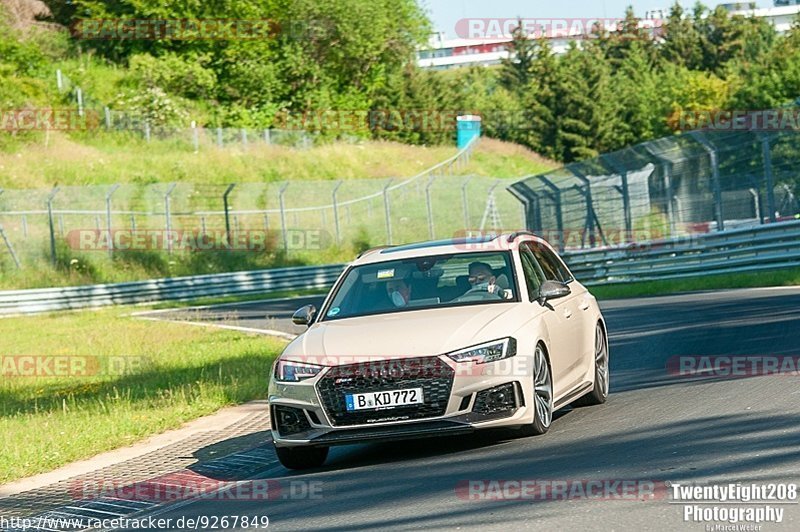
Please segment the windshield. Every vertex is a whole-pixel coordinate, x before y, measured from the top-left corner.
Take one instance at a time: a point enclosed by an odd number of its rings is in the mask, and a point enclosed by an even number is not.
[[[477,253],[422,257],[360,266],[351,269],[339,286],[324,316],[324,320],[330,320],[369,315],[435,308],[500,303],[518,300],[517,290],[510,252],[484,252]]]

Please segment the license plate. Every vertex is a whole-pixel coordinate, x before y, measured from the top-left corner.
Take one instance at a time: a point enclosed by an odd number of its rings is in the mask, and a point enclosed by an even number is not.
[[[352,394],[346,394],[346,405],[347,411],[354,411],[372,409],[393,408],[424,403],[423,392],[422,388],[409,389]]]

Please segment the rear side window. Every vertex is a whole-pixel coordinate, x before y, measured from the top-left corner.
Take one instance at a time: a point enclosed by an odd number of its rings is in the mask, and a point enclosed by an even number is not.
[[[539,297],[541,284],[547,279],[531,250],[528,246],[523,244],[520,248],[520,255],[521,263],[529,295],[529,299],[532,301]]]
[[[543,245],[528,242],[522,245],[528,249],[535,258],[536,261],[540,266],[546,280],[556,281],[565,283],[574,280],[569,271],[563,263],[552,250]]]

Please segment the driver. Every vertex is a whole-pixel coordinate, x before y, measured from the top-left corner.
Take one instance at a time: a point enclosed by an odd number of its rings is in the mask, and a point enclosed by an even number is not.
[[[499,292],[496,282],[497,280],[490,265],[482,262],[475,262],[469,265],[469,282],[471,286],[470,292],[484,291],[494,295]]]
[[[387,282],[386,287],[387,293],[395,307],[399,308],[406,307],[410,301],[411,293],[411,287],[404,279],[398,279]]]

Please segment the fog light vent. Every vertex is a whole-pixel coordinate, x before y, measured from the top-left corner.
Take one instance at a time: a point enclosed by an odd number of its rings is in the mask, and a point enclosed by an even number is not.
[[[492,414],[505,411],[513,410],[518,407],[516,383],[509,383],[497,387],[481,391],[477,395],[472,412],[480,414]]]
[[[277,428],[279,435],[283,436],[301,433],[310,430],[311,427],[305,413],[302,409],[293,408],[281,405],[275,405],[272,410],[272,415],[273,422]]]

